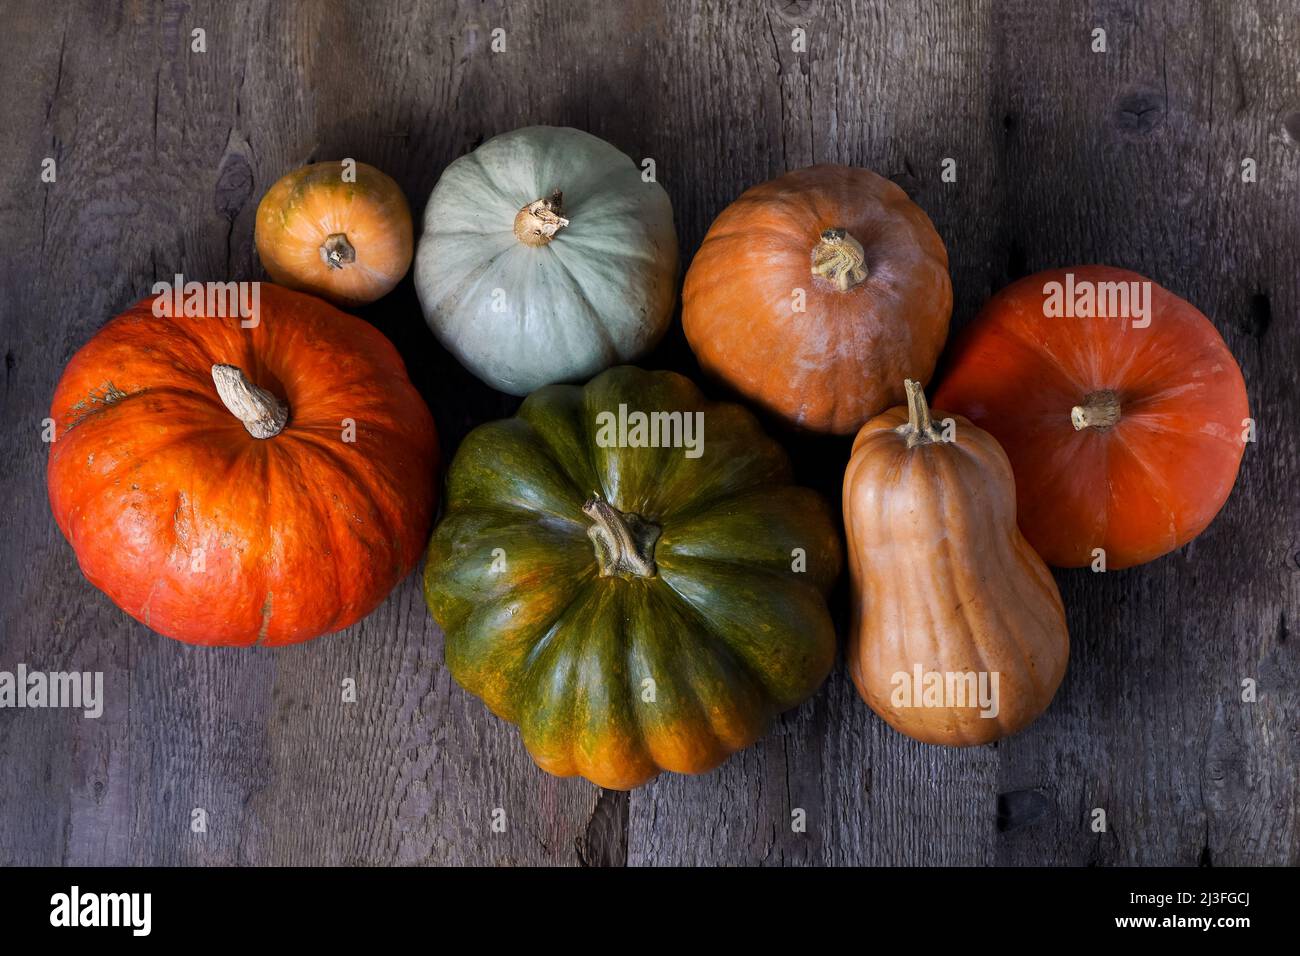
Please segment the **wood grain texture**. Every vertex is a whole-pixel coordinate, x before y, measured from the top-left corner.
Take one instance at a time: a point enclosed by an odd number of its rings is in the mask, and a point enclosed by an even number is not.
[[[0,710],[0,864],[1098,864],[1300,864],[1300,670],[1295,633],[1300,616],[1300,388],[1300,218],[1300,85],[1294,69],[1300,22],[1288,2],[1049,3],[846,0],[809,3],[650,2],[181,3],[16,0],[0,35],[0,184],[0,344],[5,354],[0,475],[6,526],[0,541],[0,669],[103,670],[107,704],[98,721],[64,710]],[[414,575],[371,617],[343,634],[283,650],[213,651],[177,646],[125,617],[84,580],[46,505],[41,421],[64,363],[106,320],[176,271],[197,279],[262,279],[251,241],[256,199],[286,170],[312,160],[352,157],[386,170],[406,190],[416,216],[445,165],[492,135],[529,123],[579,126],[658,166],[688,263],[713,217],[747,186],[814,161],[862,164],[896,180],[929,213],[950,251],[957,330],[1007,281],[1048,266],[1103,261],[1146,273],[1209,314],[1242,366],[1259,432],[1228,505],[1206,533],[1180,552],[1129,572],[1058,572],[1072,637],[1071,668],[1052,708],[1027,733],[993,746],[953,752],[903,739],[866,710],[839,666],[823,690],[751,748],[702,778],[664,777],[628,795],[538,772],[513,730],[453,684]],[[394,340],[439,423],[446,458],[474,424],[512,412],[518,403],[483,386],[438,347],[423,323],[410,281],[361,314]],[[849,441],[782,434],[801,480],[837,500]],[[677,324],[647,365],[699,374]],[[1258,702],[1240,701],[1242,679],[1258,681]],[[57,182],[40,181],[43,158],[57,159]],[[1106,29],[1108,52],[1090,52],[1095,27]],[[1106,810],[1107,832],[1089,829],[1093,808]],[[207,833],[191,831],[193,809],[207,811]],[[1258,182],[1241,181],[1245,157],[1258,163]],[[957,182],[940,180],[943,159],[957,161]],[[358,702],[342,702],[344,679],[356,680]],[[489,49],[495,27],[505,29],[506,52]],[[206,53],[191,51],[193,29],[206,31]],[[847,606],[843,584],[833,600],[842,624]],[[793,30],[805,30],[806,52],[792,49]]]

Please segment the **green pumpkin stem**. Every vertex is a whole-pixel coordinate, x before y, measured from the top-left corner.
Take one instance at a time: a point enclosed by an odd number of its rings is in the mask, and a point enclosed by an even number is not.
[[[660,527],[633,513],[621,513],[596,494],[584,504],[583,510],[595,523],[587,529],[588,536],[593,543],[600,576],[641,577],[649,578],[657,575],[657,568],[653,559],[654,548],[660,534]]]
[[[920,445],[943,442],[941,431],[934,426],[922,383],[907,379],[905,385],[908,407],[909,419],[907,423],[899,427],[898,431],[906,434],[908,447],[916,447]]]

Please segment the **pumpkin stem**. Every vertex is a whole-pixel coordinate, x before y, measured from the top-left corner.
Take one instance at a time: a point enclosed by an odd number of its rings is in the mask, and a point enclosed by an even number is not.
[[[336,233],[329,235],[319,248],[319,255],[328,268],[332,270],[342,269],[344,265],[354,262],[356,258],[356,252],[344,233]]]
[[[596,494],[583,505],[583,511],[595,522],[586,532],[593,543],[601,577],[654,577],[657,573],[653,552],[661,530],[658,526],[633,513],[623,513],[614,508]]]
[[[1114,390],[1099,390],[1085,396],[1081,405],[1073,407],[1071,411],[1071,420],[1075,430],[1082,430],[1090,427],[1100,431],[1110,427],[1120,421],[1121,411],[1119,396]]]
[[[863,246],[843,228],[832,228],[824,231],[819,242],[812,251],[812,274],[832,281],[841,292],[847,291],[867,278],[868,273],[865,264],[865,252]]]
[[[251,383],[239,367],[215,363],[210,371],[219,396],[226,409],[242,422],[249,434],[258,439],[269,439],[280,433],[286,425],[289,417],[288,405],[269,392]]]
[[[899,427],[898,431],[905,434],[908,448],[943,441],[942,433],[934,426],[922,384],[908,378],[905,382],[908,406],[909,420],[905,425]]]
[[[571,221],[562,217],[562,192],[557,188],[550,197],[532,201],[521,208],[515,219],[514,226],[514,235],[520,241],[531,246],[544,246],[552,240],[559,229],[568,225]]]

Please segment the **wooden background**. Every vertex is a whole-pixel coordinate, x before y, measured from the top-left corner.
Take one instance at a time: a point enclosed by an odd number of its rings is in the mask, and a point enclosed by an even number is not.
[[[1300,671],[1295,634],[1300,616],[1299,333],[1300,277],[1300,12],[1294,2],[972,2],[889,0],[798,3],[510,2],[8,2],[0,36],[0,336],[5,357],[0,472],[0,669],[103,670],[108,701],[99,721],[61,710],[0,710],[0,864],[1294,864],[1300,861]],[[892,732],[859,701],[842,669],[758,744],[702,778],[665,776],[629,795],[548,777],[532,765],[515,732],[452,682],[414,574],[368,620],[344,633],[283,651],[196,650],[161,638],[129,619],[84,580],[48,512],[40,425],[63,364],[103,323],[163,278],[262,278],[251,240],[255,203],[276,177],[305,162],[349,156],[384,168],[404,187],[417,216],[444,166],[492,135],[532,123],[579,126],[657,164],[688,262],[712,218],[744,188],[792,168],[828,161],[868,166],[902,184],[931,216],[950,251],[959,329],[996,288],[1038,268],[1098,261],[1138,269],[1211,315],[1243,369],[1259,430],[1231,499],[1212,527],[1188,548],[1135,571],[1058,573],[1073,639],[1070,672],[1048,715],[1016,739],[964,752],[924,746]],[[433,342],[408,281],[363,315],[395,340],[438,420],[448,458],[468,428],[518,405],[478,383]],[[801,480],[837,497],[848,441],[789,439]],[[678,325],[647,365],[696,372]],[[360,702],[340,703],[343,678],[357,679]],[[57,158],[57,183],[40,182],[42,158]],[[1258,680],[1258,702],[1240,702],[1241,680]],[[194,807],[208,811],[208,833],[190,832]],[[489,51],[491,28],[506,29],[507,52]],[[940,181],[943,158],[957,159],[957,183]],[[794,807],[807,810],[807,833],[790,832]],[[1091,52],[1093,28],[1106,30],[1108,53]],[[791,52],[793,28],[807,31],[807,53]],[[1243,158],[1256,160],[1258,182],[1241,182]],[[205,29],[207,52],[190,51],[192,29]],[[1096,807],[1107,811],[1107,832],[1088,828]],[[506,810],[506,833],[489,828],[496,807]]]

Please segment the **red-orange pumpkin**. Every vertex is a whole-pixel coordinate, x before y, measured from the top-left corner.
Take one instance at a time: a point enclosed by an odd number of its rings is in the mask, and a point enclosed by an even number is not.
[[[904,378],[928,382],[946,337],[953,300],[946,249],[925,213],[895,184],[866,169],[821,164],[793,172],[748,190],[716,218],[691,264],[684,284],[682,322],[690,345],[705,371],[722,379],[753,402],[806,430],[850,434],[873,416],[903,401]]]
[[[1191,304],[1135,273],[1105,266],[1081,266],[1044,272],[1018,281],[994,296],[959,341],[933,404],[961,414],[994,435],[1006,451],[1015,473],[1020,527],[1028,540],[1049,563],[1062,567],[1096,565],[1103,552],[1106,569],[1122,568],[1149,561],[1187,543],[1210,524],[1232,489],[1244,451],[1249,412],[1242,372],[1212,323]]]
[[[72,358],[57,388],[51,412],[55,430],[48,466],[48,487],[54,519],[72,545],[85,576],[126,612],[161,634],[190,643],[212,645],[289,644],[347,627],[373,610],[418,561],[433,515],[438,451],[434,423],[394,348],[377,329],[313,297],[262,283],[256,326],[244,329],[238,316],[157,317],[148,298],[111,321]]]

